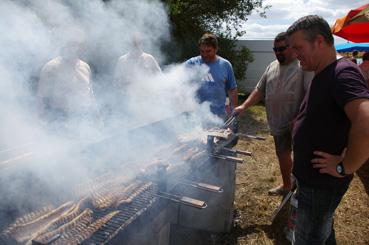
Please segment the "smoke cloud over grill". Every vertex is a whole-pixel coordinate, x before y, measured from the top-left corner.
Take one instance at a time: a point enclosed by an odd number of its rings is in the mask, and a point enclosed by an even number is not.
[[[26,0],[11,1],[3,0],[0,4],[0,75],[1,79],[0,84],[0,191],[3,197],[0,203],[0,212],[3,218],[5,212],[23,213],[42,203],[44,199],[57,201],[72,195],[70,187],[100,175],[106,170],[125,169],[127,175],[139,169],[133,160],[139,156],[143,159],[155,150],[157,140],[165,141],[165,136],[160,129],[140,130],[140,127],[190,111],[191,115],[183,116],[176,120],[169,120],[165,126],[177,136],[189,129],[201,131],[201,123],[218,123],[220,121],[210,113],[208,104],[198,104],[195,97],[197,86],[193,81],[198,81],[208,71],[204,68],[190,70],[180,64],[162,67],[162,72],[148,75],[143,73],[138,75],[124,93],[124,98],[120,97],[114,86],[114,71],[118,58],[133,49],[132,37],[137,33],[141,34],[143,51],[153,55],[160,64],[164,64],[166,57],[162,55],[160,44],[170,38],[170,27],[165,7],[158,1],[149,0],[137,1],[130,0],[120,1],[81,0],[77,1],[69,0],[62,1]],[[77,40],[82,44],[80,59],[90,65],[93,96],[91,113],[72,118],[61,124],[44,120],[40,115],[37,94],[41,70],[46,63],[62,54],[65,47]],[[76,99],[70,107],[78,107],[83,101]],[[37,188],[43,189],[43,193],[36,193]]]

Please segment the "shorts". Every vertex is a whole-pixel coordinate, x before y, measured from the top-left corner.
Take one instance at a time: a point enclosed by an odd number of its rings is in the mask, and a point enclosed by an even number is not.
[[[275,149],[277,153],[285,152],[288,151],[292,151],[292,135],[290,130],[286,130],[283,134],[275,136],[273,136],[275,145]]]

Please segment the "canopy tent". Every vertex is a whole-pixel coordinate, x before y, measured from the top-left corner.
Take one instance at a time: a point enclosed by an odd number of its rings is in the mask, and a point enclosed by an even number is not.
[[[337,19],[335,23],[332,28],[332,33],[335,35],[343,38],[350,41],[362,43],[363,42],[369,42],[369,3],[358,8],[350,10],[347,15],[341,18]]]
[[[336,44],[335,47],[338,53],[339,52],[351,52],[356,50],[357,51],[369,51],[369,43],[346,43],[342,44]]]

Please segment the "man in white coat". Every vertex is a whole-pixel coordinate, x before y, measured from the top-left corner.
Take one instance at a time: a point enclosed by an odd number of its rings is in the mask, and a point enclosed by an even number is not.
[[[91,85],[91,73],[90,66],[79,58],[81,44],[81,40],[71,40],[61,49],[61,55],[46,63],[42,69],[38,85],[37,94],[39,110],[39,114],[49,120],[54,121],[63,121],[75,116],[82,116],[89,112],[94,101],[93,91]]]

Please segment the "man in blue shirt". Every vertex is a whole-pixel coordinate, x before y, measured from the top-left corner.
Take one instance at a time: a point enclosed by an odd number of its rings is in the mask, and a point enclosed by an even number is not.
[[[200,56],[194,57],[187,60],[185,64],[188,66],[205,65],[210,69],[207,74],[200,82],[201,84],[197,94],[198,99],[201,104],[206,101],[210,103],[210,109],[212,113],[222,118],[226,118],[226,101],[227,93],[230,100],[230,105],[231,109],[235,108],[238,104],[238,97],[237,86],[232,66],[229,61],[217,55],[218,47],[218,42],[216,36],[206,32],[200,39],[198,43],[200,52]]]

